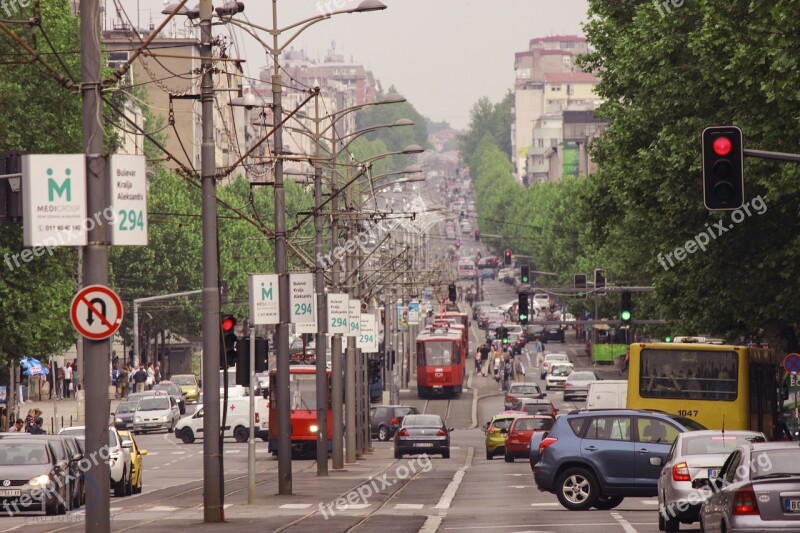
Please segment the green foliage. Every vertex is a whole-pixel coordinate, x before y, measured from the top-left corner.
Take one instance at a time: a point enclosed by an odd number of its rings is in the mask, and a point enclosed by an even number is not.
[[[511,123],[512,117],[511,110],[513,103],[513,94],[510,90],[501,102],[493,105],[485,96],[477,101],[470,112],[470,123],[466,133],[458,137],[458,147],[462,158],[472,167],[474,162],[472,158],[476,153],[481,142],[487,135],[491,136],[509,160],[511,159]]]

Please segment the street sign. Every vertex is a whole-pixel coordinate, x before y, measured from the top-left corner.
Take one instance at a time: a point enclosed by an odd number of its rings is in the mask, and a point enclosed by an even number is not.
[[[289,274],[290,288],[290,322],[295,324],[314,322],[314,305],[315,301],[314,288],[314,281],[312,273]]]
[[[271,325],[280,323],[278,288],[278,280],[279,278],[277,274],[251,274],[249,280],[250,325]]]
[[[349,327],[347,336],[354,337],[359,337],[360,329],[361,302],[358,300],[349,300],[349,304],[348,309],[349,309],[348,316]]]
[[[295,334],[313,334],[317,333],[317,310],[315,305],[312,310],[312,314],[313,320],[310,322],[299,322],[294,324]]]
[[[794,353],[790,353],[785,357],[784,362],[784,366],[785,370],[789,373],[794,374],[800,373],[800,354]]]
[[[409,314],[408,309],[402,301],[398,300],[397,305],[398,326],[398,330],[403,332],[408,331],[409,319]]]
[[[420,309],[420,303],[417,301],[413,301],[409,303],[408,321],[409,325],[419,325]]]
[[[24,247],[86,246],[87,242],[87,224],[92,226],[106,221],[93,219],[87,220],[87,208],[85,154],[57,154],[55,155],[26,155],[22,156]],[[101,218],[103,213],[97,213],[95,217]]]
[[[374,353],[378,351],[378,343],[377,326],[375,316],[369,313],[362,313],[360,316],[360,334],[356,339],[356,347],[367,353]]]
[[[114,291],[104,285],[90,285],[80,290],[73,298],[70,309],[70,316],[73,325],[80,334],[89,340],[101,340],[112,336],[120,327],[123,316],[123,306],[120,298]]]
[[[115,245],[148,245],[148,239],[146,157],[142,155],[113,154],[108,158],[108,174],[111,178],[110,197],[110,205],[113,212],[113,218],[110,222],[111,232],[111,243]]]
[[[347,294],[327,294],[328,328],[328,333],[333,334],[338,334],[347,335],[349,332],[349,298]]]

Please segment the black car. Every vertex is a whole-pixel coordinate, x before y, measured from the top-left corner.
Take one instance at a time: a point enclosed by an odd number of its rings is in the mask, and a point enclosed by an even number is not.
[[[67,491],[68,475],[68,464],[58,459],[53,445],[48,441],[29,434],[21,434],[17,437],[8,439],[6,434],[0,441],[0,469],[2,469],[3,485],[0,489],[0,505],[7,509],[30,511],[42,511],[47,515],[65,514],[67,510],[64,502],[69,503],[70,499]],[[43,487],[53,487],[54,490],[43,490]]]
[[[133,420],[135,411],[139,401],[124,401],[119,403],[114,413],[114,424],[117,429],[125,430],[126,429],[133,429]]]
[[[413,414],[405,417],[399,430],[395,433],[394,448],[394,458],[400,459],[406,454],[440,454],[446,459],[450,457],[450,433],[454,429],[446,427],[440,415],[426,414]]]
[[[84,477],[79,464],[84,455],[74,436],[41,434],[37,435],[19,433],[3,434],[3,438],[29,438],[49,442],[59,464],[67,465],[68,475],[66,481],[66,492],[68,496],[65,501],[67,511],[78,508],[85,499],[85,488],[83,484]]]
[[[411,414],[420,414],[416,407],[399,405],[378,405],[370,408],[371,432],[372,437],[382,441],[387,441],[393,437],[395,433],[402,423],[405,416]]]
[[[543,342],[552,341],[558,341],[564,344],[565,340],[565,330],[562,326],[554,325],[545,326],[545,330],[542,338]]]

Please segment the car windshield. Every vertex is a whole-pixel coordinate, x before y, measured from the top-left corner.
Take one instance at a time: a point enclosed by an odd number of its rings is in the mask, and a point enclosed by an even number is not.
[[[196,385],[196,381],[194,376],[173,376],[171,380],[175,385],[182,386],[191,386]]]
[[[550,414],[551,412],[550,406],[546,404],[524,404],[521,410],[527,414]]]
[[[537,431],[548,430],[552,428],[553,422],[552,418],[522,418],[517,420],[514,429],[518,431]]]
[[[44,444],[32,443],[21,443],[17,444],[7,441],[5,442],[0,442],[0,466],[40,464],[45,464],[49,461]]]
[[[509,395],[535,395],[540,394],[540,390],[538,386],[534,385],[512,385],[509,391]]]
[[[497,429],[505,429],[509,428],[514,420],[513,416],[512,417],[504,418],[495,419],[492,425]]]
[[[558,365],[560,366],[554,366],[551,372],[551,375],[560,377],[567,376],[572,372],[572,367],[570,366]]]
[[[800,475],[800,461],[798,461],[798,452],[797,447],[791,448],[775,449],[760,451],[754,451],[750,467],[754,469],[751,476],[753,479],[773,477],[778,477],[795,476]]]
[[[682,446],[681,451],[682,455],[692,455],[729,454],[740,445],[749,442],[764,442],[764,438],[754,435],[742,435],[721,434],[715,435],[685,436],[682,441]]]
[[[404,418],[403,423],[403,427],[442,427],[443,425],[442,419],[436,415],[409,415]]]
[[[144,398],[139,402],[137,410],[140,411],[148,411],[165,410],[170,408],[169,400],[165,397],[154,397],[150,398]]]
[[[118,414],[127,413],[131,413],[135,412],[138,404],[138,402],[121,402],[117,407],[115,413]]]
[[[597,379],[594,373],[590,372],[573,372],[569,377],[569,381],[594,381]]]

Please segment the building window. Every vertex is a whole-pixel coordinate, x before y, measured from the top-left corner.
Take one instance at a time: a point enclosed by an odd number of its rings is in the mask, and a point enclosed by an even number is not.
[[[517,71],[516,75],[517,79],[530,79],[531,75],[531,69],[529,68],[518,68]]]
[[[551,147],[555,147],[558,146],[559,142],[560,141],[556,138],[551,138],[550,141],[550,145]]]
[[[561,86],[559,85],[553,85],[555,86],[551,86],[551,91],[554,92],[560,92],[561,90]]]
[[[559,46],[563,49],[570,49],[574,48],[576,42],[572,41],[561,41]]]
[[[537,141],[539,149],[540,148],[544,148],[544,139],[539,138]]]

